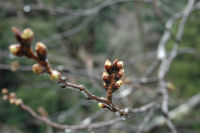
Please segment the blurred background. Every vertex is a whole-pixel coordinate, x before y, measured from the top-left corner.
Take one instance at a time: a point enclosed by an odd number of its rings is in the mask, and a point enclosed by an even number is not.
[[[18,97],[22,98],[26,104],[30,106],[37,112],[44,112],[54,121],[59,123],[71,125],[76,124],[88,124],[88,118],[91,118],[91,123],[116,118],[111,112],[98,108],[97,104],[86,100],[79,92],[68,89],[62,89],[56,84],[49,80],[49,76],[45,75],[37,76],[32,71],[32,65],[35,61],[25,58],[18,58],[11,55],[8,49],[9,45],[17,42],[11,30],[11,26],[15,26],[21,30],[28,27],[32,29],[35,34],[34,41],[32,45],[34,47],[36,42],[40,41],[46,44],[48,48],[48,58],[53,67],[63,73],[69,81],[78,84],[83,84],[91,92],[99,96],[105,96],[105,91],[102,84],[101,76],[104,69],[104,63],[106,59],[113,60],[117,58],[125,63],[125,73],[124,84],[114,95],[114,102],[121,107],[139,107],[157,99],[157,81],[156,77],[160,63],[156,56],[159,42],[165,30],[165,24],[169,18],[178,12],[184,10],[188,0],[0,0],[0,88],[6,88],[16,93]],[[196,9],[188,18],[184,28],[183,35],[179,48],[179,52],[176,58],[174,59],[169,71],[166,76],[166,80],[169,90],[169,110],[175,109],[200,93],[200,12]],[[6,102],[0,99],[0,133],[60,133],[60,131],[49,126],[35,119],[29,114],[21,109]],[[148,125],[157,117],[163,113],[158,109],[154,109],[153,113],[148,112],[137,114],[125,121],[114,124],[110,126],[97,129],[87,130],[80,131],[80,132],[101,133],[132,133],[138,131],[138,127],[142,124],[146,115],[150,113]],[[182,133],[200,133],[200,110],[199,106],[200,100],[198,100],[196,105],[186,113],[172,120],[178,131]],[[149,133],[165,133],[170,132],[166,125],[162,125],[146,131]],[[166,50],[170,52],[175,41],[171,38],[166,42]],[[171,32],[176,34],[180,19],[176,19],[172,26]]]

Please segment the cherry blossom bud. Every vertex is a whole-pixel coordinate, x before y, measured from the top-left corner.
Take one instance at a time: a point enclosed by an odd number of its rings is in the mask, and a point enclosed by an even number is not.
[[[106,60],[104,66],[106,70],[110,69],[112,65],[112,64],[110,60]]]
[[[108,80],[109,76],[107,72],[103,72],[102,77],[102,78],[104,81]]]
[[[26,40],[28,39],[32,39],[34,35],[34,32],[29,28],[28,28],[24,30],[23,31],[21,35],[22,38]]]
[[[123,61],[118,61],[117,63],[117,67],[119,70],[123,68]]]
[[[60,72],[56,71],[57,70],[53,70],[51,74],[51,80],[54,81],[59,81],[61,79],[61,75]]]
[[[177,88],[170,82],[167,83],[167,88],[172,91],[173,90],[175,90]]]
[[[3,95],[4,93],[4,95],[8,93],[8,90],[5,88],[4,87],[1,91]]]
[[[32,67],[32,71],[36,74],[42,74],[44,72],[43,67],[39,64],[34,64]]]
[[[116,69],[117,65],[118,59],[115,59],[113,63],[113,67],[115,67]]]
[[[124,69],[120,69],[118,73],[119,78],[123,77],[124,73]]]
[[[103,83],[104,88],[106,88],[106,83]]]
[[[9,46],[10,53],[16,56],[20,56],[20,54],[21,46],[18,44],[14,44]]]
[[[44,44],[40,42],[39,41],[36,45],[35,50],[36,48],[36,52],[39,58],[44,59],[46,59],[47,53],[47,49],[45,45],[46,44]]]
[[[13,92],[11,92],[9,96],[9,98],[13,99],[16,98],[16,94]]]
[[[15,27],[12,27],[12,30],[16,38],[20,43],[21,41],[22,40],[20,31]]]
[[[115,87],[118,88],[122,85],[122,80],[118,80],[115,84]]]
[[[9,99],[10,104],[14,104],[16,101],[16,99],[14,98],[10,98],[12,99]]]
[[[99,104],[98,102],[98,107],[101,108],[105,108],[107,106],[105,104],[100,102]]]
[[[16,99],[15,101],[15,105],[18,106],[23,103],[23,100],[21,99]]]
[[[8,96],[7,95],[3,95],[5,96],[2,96],[3,101],[4,100],[8,100]]]

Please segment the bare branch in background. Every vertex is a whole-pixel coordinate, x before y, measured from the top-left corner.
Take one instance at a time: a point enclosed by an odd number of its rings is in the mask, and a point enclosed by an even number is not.
[[[163,36],[163,37],[160,42],[158,49],[158,59],[162,60],[161,61],[161,64],[158,73],[158,90],[159,88],[161,95],[162,93],[162,99],[161,108],[163,113],[164,113],[167,123],[168,127],[171,129],[172,133],[177,133],[177,131],[175,127],[169,118],[169,113],[168,106],[169,96],[167,91],[165,79],[164,78],[170,68],[170,66],[174,58],[176,57],[178,49],[178,45],[176,41],[170,55],[167,58],[165,47],[165,45],[168,39],[169,39],[170,33],[168,30]],[[176,40],[180,41],[182,37],[184,25],[194,6],[195,0],[189,0],[183,12],[181,12],[182,16],[181,16],[182,18],[178,28],[177,37],[176,35]],[[169,29],[172,27],[172,23],[174,19],[170,20],[172,21],[167,21],[171,23],[167,23],[165,28]],[[178,16],[174,17],[177,18],[177,17]]]
[[[182,104],[177,107],[169,112],[169,118],[172,120],[183,120],[185,115],[189,114],[194,108],[200,104],[200,95],[199,93],[195,95],[190,98],[189,100]],[[159,116],[155,117],[149,124],[147,124],[144,130],[146,132],[148,132],[152,130],[157,127],[162,126],[166,124],[166,120],[164,116]]]
[[[169,87],[166,77],[171,67],[171,66],[178,54],[190,54],[197,57],[199,54],[196,48],[180,48],[179,46],[182,41],[185,26],[191,14],[200,8],[200,3],[195,0],[188,0],[188,1],[183,10],[173,14],[167,21],[163,18],[163,14],[162,10],[159,6],[158,1],[154,0],[106,0],[91,8],[80,10],[74,10],[56,6],[45,5],[42,0],[37,0],[37,4],[20,4],[16,6],[11,2],[0,2],[0,7],[4,10],[13,11],[10,9],[19,10],[24,10],[25,12],[36,11],[46,11],[52,14],[60,14],[64,15],[57,22],[58,25],[62,24],[70,20],[81,17],[85,18],[78,25],[73,28],[60,33],[57,33],[43,40],[43,42],[49,42],[73,35],[79,32],[83,29],[87,27],[89,23],[93,21],[97,15],[106,8],[122,3],[135,2],[147,3],[151,8],[163,26],[164,31],[158,43],[157,51],[149,52],[132,58],[128,58],[125,67],[122,61],[115,60],[114,63],[107,59],[104,65],[105,70],[102,75],[103,83],[103,88],[106,92],[104,97],[100,97],[83,85],[76,84],[65,78],[59,71],[67,73],[73,74],[77,77],[82,78],[90,83],[97,88],[101,88],[99,85],[102,69],[101,60],[98,61],[97,66],[90,71],[87,65],[77,69],[66,65],[72,60],[68,59],[64,60],[63,58],[59,60],[53,55],[47,57],[47,46],[40,42],[36,44],[35,50],[32,49],[31,44],[34,34],[31,29],[25,29],[22,33],[17,29],[13,27],[13,31],[19,43],[10,46],[11,53],[19,57],[24,56],[35,61],[37,64],[33,65],[32,69],[35,74],[41,74],[45,73],[62,88],[72,89],[81,93],[87,101],[98,102],[98,107],[102,108],[119,118],[113,118],[112,115],[105,120],[99,122],[95,122],[101,115],[106,113],[101,110],[89,115],[89,116],[79,119],[79,124],[70,125],[66,124],[60,124],[71,115],[76,115],[75,113],[83,102],[78,101],[79,106],[74,106],[67,111],[59,112],[57,114],[50,116],[44,116],[38,113],[15,95],[15,93],[10,93],[4,89],[2,91],[3,95],[3,99],[8,101],[12,104],[16,105],[31,115],[37,120],[41,121],[47,125],[47,132],[53,132],[52,127],[67,132],[72,132],[75,130],[95,129],[114,125],[118,123],[123,123],[125,126],[125,121],[121,121],[128,119],[131,121],[137,121],[137,115],[144,113],[144,117],[140,118],[141,123],[131,128],[130,131],[134,131],[138,133],[146,132],[150,132],[154,129],[161,126],[166,126],[170,129],[171,133],[178,133],[177,127],[172,120],[177,120],[189,113],[200,103],[200,94],[194,95],[186,102],[171,110],[170,97],[168,93]],[[122,78],[124,75],[124,67],[133,70],[131,67],[148,62],[147,64],[137,76],[134,75],[127,78]],[[20,66],[16,62],[12,62],[10,65],[1,63],[0,65],[0,69],[14,71],[18,70],[25,71],[31,71],[31,66]],[[169,41],[173,41],[173,49],[167,50],[166,46]],[[49,58],[62,65],[58,66],[51,65],[48,59]],[[138,97],[144,96],[148,90],[150,99],[138,99]],[[6,58],[9,54],[1,50],[0,55],[2,59]],[[80,66],[79,62],[74,61],[71,66]],[[63,117],[63,121],[54,122],[60,117]],[[156,111],[161,111],[162,115],[156,116]],[[175,23],[177,26],[177,32],[173,32]],[[83,60],[87,63],[89,57],[85,56]],[[127,85],[119,89],[123,82]],[[132,104],[128,104],[134,99],[134,97],[136,102]],[[92,58],[92,65],[96,64]],[[86,101],[87,107],[91,104]],[[153,84],[152,86],[148,86],[148,84]],[[113,94],[116,90],[116,95]],[[58,70],[52,68],[57,68]],[[156,86],[157,90],[154,87]]]

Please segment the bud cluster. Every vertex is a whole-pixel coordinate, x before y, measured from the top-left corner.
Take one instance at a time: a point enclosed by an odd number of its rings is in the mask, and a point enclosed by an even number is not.
[[[31,59],[34,59],[37,63],[32,66],[32,69],[35,74],[39,74],[46,73],[50,75],[51,80],[56,82],[60,84],[62,88],[66,87],[70,87],[76,89],[78,89],[85,94],[89,101],[90,100],[94,100],[99,102],[98,105],[101,108],[106,108],[112,111],[113,112],[117,112],[123,115],[123,112],[117,107],[113,104],[112,99],[112,93],[118,89],[119,89],[122,84],[122,80],[120,79],[124,76],[123,62],[116,59],[112,64],[110,60],[106,60],[104,65],[105,69],[105,72],[103,72],[102,77],[103,81],[104,81],[103,85],[107,92],[106,98],[100,98],[94,95],[89,92],[83,87],[66,81],[65,77],[62,77],[60,72],[56,70],[53,69],[48,61],[47,56],[47,50],[46,45],[40,42],[36,43],[35,50],[35,52],[31,47],[31,43],[34,36],[34,32],[29,28],[25,29],[21,34],[18,29],[14,27],[13,29],[12,27],[13,33],[15,34],[17,41],[18,39],[19,44],[15,44],[10,46],[9,48],[11,53],[16,56],[25,56]],[[18,99],[15,94],[16,93],[9,93],[7,89],[2,89],[3,99],[8,101],[12,104],[19,105],[23,106],[23,102],[22,99]],[[39,111],[43,112],[45,111],[41,110]]]
[[[19,43],[20,44],[14,44],[9,47],[10,53],[11,53],[15,56],[21,56],[25,55],[29,56],[28,51],[30,51],[31,47],[31,43],[34,36],[34,34],[32,30],[28,28],[22,31],[22,33],[20,33],[20,32],[17,28],[13,27],[12,30],[15,36]]]
[[[21,105],[23,102],[23,100],[16,97],[16,94],[13,92],[9,93],[9,91],[5,88],[4,87],[1,91],[3,95],[2,98],[4,100],[8,101],[12,104],[16,105],[17,106]]]
[[[21,33],[17,28],[13,27],[12,30],[15,36],[19,43],[20,44],[16,44],[10,45],[9,49],[12,54],[16,56],[26,56],[26,57],[34,59],[37,63],[32,66],[32,69],[35,74],[41,74],[45,72],[49,72],[47,73],[51,74],[51,79],[55,81],[58,81],[60,78],[61,77],[59,72],[52,70],[51,69],[49,62],[48,64],[47,55],[47,49],[45,45],[41,42],[36,43],[35,50],[35,54],[33,51],[31,47],[31,43],[33,39],[34,35],[34,32],[29,28],[24,29]]]
[[[122,78],[124,74],[123,63],[122,61],[118,61],[117,58],[112,64],[110,60],[106,60],[104,66],[106,71],[104,73],[103,71],[102,78],[104,82],[104,84],[103,84],[105,89],[108,90],[108,88],[111,88],[112,89],[112,93],[113,92],[119,88],[122,84],[122,82],[121,78]]]
[[[30,57],[32,56],[32,53],[29,52],[32,52],[31,46],[31,42],[32,42],[34,36],[34,32],[29,28],[23,30],[21,34],[20,32],[17,28],[13,27],[12,29],[14,34],[15,34],[17,41],[18,39],[19,44],[14,44],[9,47],[10,52],[14,55],[17,56],[22,56],[24,55]],[[47,49],[45,45],[46,44],[44,44],[40,42],[39,41],[36,45],[35,49],[36,51],[37,56],[39,59],[44,61],[46,59],[47,53]]]

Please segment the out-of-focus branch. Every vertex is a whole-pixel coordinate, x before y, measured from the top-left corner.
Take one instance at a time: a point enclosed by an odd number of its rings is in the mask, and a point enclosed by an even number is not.
[[[44,5],[41,1],[36,4],[29,4],[25,5],[21,3],[18,3],[18,6],[16,6],[16,3],[12,2],[7,2],[9,1],[4,2],[0,2],[0,8],[8,11],[12,11],[19,10],[19,8],[20,6],[23,11],[26,5],[28,9],[29,7],[29,11],[33,10],[35,11],[39,11],[43,10],[47,11],[51,13],[58,14],[67,14],[73,16],[92,16],[90,15],[95,14],[101,10],[107,7],[117,4],[121,3],[134,2],[149,2],[152,0],[107,0],[94,7],[87,9],[81,10],[77,10],[69,9],[62,7],[58,6],[54,6],[45,4]]]
[[[47,11],[51,13],[67,14],[74,12],[73,11],[73,10],[61,7],[55,6],[45,5],[40,3],[36,4],[29,4],[25,5],[21,3],[18,3],[18,6],[16,6],[16,3],[12,2],[7,2],[9,1],[5,2],[0,2],[0,8],[8,11],[15,12],[17,10],[24,10],[26,13],[26,9],[24,8],[28,8],[30,12],[32,10],[36,11],[40,11],[43,10]]]
[[[46,43],[51,41],[54,40],[60,39],[64,37],[73,35],[80,31],[84,28],[94,19],[95,15],[91,15],[93,16],[89,16],[84,19],[79,25],[74,28],[71,29],[60,33],[55,34],[47,38],[46,38],[43,40],[42,41]]]
[[[111,125],[117,122],[121,121],[121,119],[119,118],[107,121],[99,122],[90,124],[80,125],[65,125],[54,122],[47,118],[48,117],[38,115],[32,108],[24,104],[20,104],[20,107],[24,110],[28,112],[35,118],[41,121],[42,121],[47,124],[55,128],[63,130],[79,130],[88,129],[88,128],[90,129],[99,128]]]
[[[188,17],[192,11],[194,6],[195,0],[189,0],[185,8],[180,14],[174,16],[176,17],[170,20],[166,23],[166,29],[169,29],[164,33],[163,37],[162,37],[158,47],[158,59],[162,60],[161,61],[161,64],[158,73],[158,88],[162,96],[161,107],[161,109],[164,114],[168,127],[171,129],[172,133],[177,133],[177,131],[175,127],[169,118],[168,102],[169,100],[168,92],[166,86],[165,80],[165,76],[170,68],[170,66],[174,58],[176,57],[178,49],[178,45],[177,41],[176,41],[172,50],[168,58],[167,58],[166,54],[165,45],[168,40],[170,36],[170,30],[175,19],[181,17],[181,21],[179,25],[177,34],[176,39],[176,40],[180,41],[182,37],[183,31],[183,29],[188,18]]]
[[[20,104],[20,107],[24,110],[28,112],[35,118],[51,126],[59,129],[70,130],[77,130],[88,129],[88,128],[90,129],[99,128],[111,125],[120,121],[122,120],[119,118],[117,118],[112,120],[101,122],[93,123],[89,124],[75,125],[65,125],[59,124],[50,120],[49,118],[42,116],[38,115],[32,108],[28,106],[23,103],[24,104]],[[152,103],[145,105],[141,107],[129,110],[133,113],[137,113],[144,112],[154,107],[156,105]]]
[[[65,22],[66,21],[82,16],[92,16],[97,14],[104,9],[113,5],[120,4],[120,3],[135,2],[141,2],[150,3],[151,0],[106,0],[104,1],[98,5],[94,7],[87,9],[83,10],[75,11],[68,15],[64,17],[63,17],[57,21],[57,24],[61,24]]]
[[[77,130],[90,129],[99,128],[111,125],[118,122],[122,120],[123,119],[118,118],[111,120],[101,122],[93,123],[90,124],[90,121],[89,123],[74,125],[68,125],[60,124],[56,122],[54,122],[47,117],[49,116],[44,115],[40,115],[35,112],[31,107],[25,104],[24,103],[22,99],[17,98],[16,94],[12,92],[10,94],[6,88],[2,89],[3,99],[8,101],[12,104],[14,104],[30,114],[35,118],[47,124],[48,125],[61,130],[70,131]],[[129,112],[134,113],[134,114],[137,113],[145,112],[152,108],[156,106],[154,103],[150,103],[150,104],[145,105],[141,107],[133,109],[129,109]],[[96,115],[94,116],[90,116],[92,117],[96,117]],[[98,114],[97,115],[98,117]]]
[[[23,71],[31,71],[32,70],[31,66],[22,66],[18,67],[18,65],[16,69],[15,67],[15,72],[16,70]],[[0,64],[0,69],[7,70],[11,70],[12,72],[12,65],[2,64]]]
[[[176,119],[180,120],[184,118],[183,117],[191,112],[196,106],[200,104],[200,93],[197,94],[193,96],[186,102],[180,105],[176,108],[169,112],[169,118],[172,120],[178,120]],[[159,126],[165,125],[166,124],[166,120],[165,117],[161,116],[158,116],[154,118],[151,123],[147,124],[145,128],[144,129],[145,132],[148,132],[155,128]]]
[[[150,110],[148,114],[145,116],[143,121],[139,126],[136,133],[142,133],[148,122],[150,121],[151,117],[153,117],[154,112],[153,108],[152,110]]]
[[[71,17],[70,18],[68,14],[66,17],[63,17],[59,20],[58,20],[57,24],[61,24],[67,20],[71,19],[72,18],[76,18],[82,16],[86,17],[86,18],[81,24],[76,27],[61,33],[56,34],[47,38],[48,39],[43,40],[43,42],[49,42],[49,41],[58,39],[68,36],[72,35],[78,32],[87,26],[100,11],[105,8],[116,4],[130,2],[150,2],[150,0],[115,0],[117,1],[108,0],[107,2],[107,0],[103,2],[95,7],[88,9],[80,11],[76,11],[71,13],[70,16],[73,16]]]
[[[136,108],[132,109],[128,108],[131,113],[137,113],[144,112],[154,107],[157,107],[157,104],[156,104],[152,102],[152,103],[147,104],[139,108]]]

